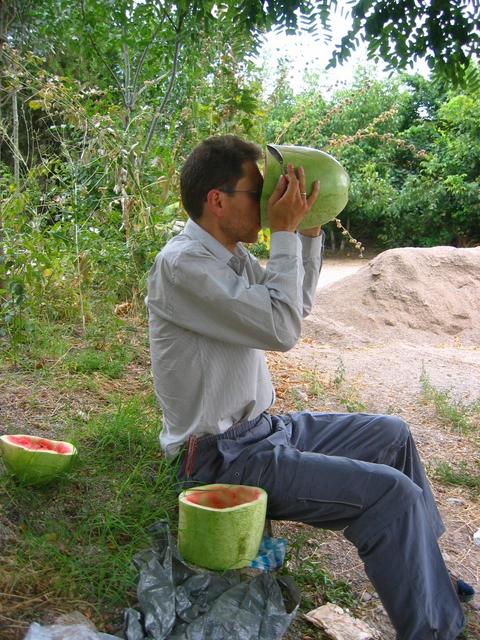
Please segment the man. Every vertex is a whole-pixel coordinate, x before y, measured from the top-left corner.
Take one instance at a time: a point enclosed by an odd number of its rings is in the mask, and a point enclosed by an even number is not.
[[[319,228],[295,231],[319,194],[318,183],[308,195],[303,170],[289,165],[268,202],[271,242],[269,263],[264,269],[240,243],[254,242],[260,229],[260,196],[263,180],[257,166],[258,148],[232,135],[207,139],[193,151],[185,163],[181,176],[182,201],[190,218],[183,232],[171,240],[158,255],[149,276],[148,293],[150,340],[155,390],[165,418],[160,442],[167,456],[181,458],[180,479],[193,483],[228,483],[261,486],[268,492],[268,518],[300,521],[321,528],[344,529],[344,534],[356,546],[367,573],[380,596],[400,640],[454,640],[465,624],[462,608],[436,542],[444,528],[407,425],[397,417],[362,414],[319,414],[303,413],[281,416],[268,413],[274,403],[274,393],[263,350],[288,351],[299,339],[302,318],[310,311],[322,261],[323,238]]]

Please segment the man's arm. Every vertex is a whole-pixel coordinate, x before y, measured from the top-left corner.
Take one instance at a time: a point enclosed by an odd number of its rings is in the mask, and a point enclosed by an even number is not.
[[[325,236],[325,232],[317,226],[315,235],[306,235],[304,230],[300,231],[297,235],[301,242],[302,254],[302,260],[304,271],[304,275],[299,286],[302,291],[302,317],[308,316],[312,308],[315,296],[317,285],[323,262]],[[263,283],[267,275],[268,263],[266,268],[262,266],[254,256],[250,255],[250,261],[256,282]],[[272,235],[273,247],[271,242],[271,251],[275,249],[275,235]]]
[[[302,256],[304,269],[305,273],[303,283],[303,317],[308,316],[313,306],[317,285],[323,262],[325,235],[319,226],[313,229],[300,230],[299,235],[302,245]]]
[[[273,243],[272,255],[262,281],[252,284],[198,244],[186,250],[159,254],[148,278],[148,307],[150,312],[185,329],[217,340],[258,349],[285,351],[294,346],[300,334],[302,314],[302,283],[304,275],[300,242],[297,235],[292,233],[277,233]]]
[[[283,231],[292,233],[296,231],[298,225],[308,212],[318,196],[320,187],[319,182],[314,182],[312,192],[308,197],[305,191],[305,175],[303,167],[299,167],[298,174],[294,171],[293,165],[289,163],[286,175],[281,175],[277,186],[268,202],[268,212],[271,234],[270,258],[267,268],[272,258],[272,249],[275,245],[276,232]],[[304,276],[299,285],[299,293],[302,297],[302,317],[306,317],[310,313],[322,264],[324,247],[324,234],[319,226],[301,230],[298,235],[301,241]],[[266,273],[258,263],[254,269],[258,282],[263,282]]]

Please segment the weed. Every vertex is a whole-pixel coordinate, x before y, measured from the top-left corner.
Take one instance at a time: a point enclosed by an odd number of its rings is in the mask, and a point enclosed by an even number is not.
[[[344,396],[346,397],[341,396],[338,400],[340,404],[344,405],[348,413],[363,412],[366,410],[366,406],[361,402],[355,398],[351,396]]]
[[[450,390],[440,391],[434,388],[430,381],[426,370],[422,367],[420,381],[424,398],[426,402],[434,407],[438,416],[444,420],[457,431],[464,433],[472,431],[472,423],[476,416],[479,417],[480,411],[480,401],[475,402],[470,405],[465,404],[461,401],[456,401],[451,398],[451,394]]]
[[[340,357],[339,360],[337,368],[335,372],[335,375],[333,379],[333,383],[336,387],[340,387],[343,383],[345,381],[346,375],[346,369],[343,361]]]
[[[448,463],[443,462],[438,464],[434,469],[434,474],[437,480],[445,484],[451,485],[464,486],[471,490],[472,494],[479,496],[480,494],[480,462],[476,462],[477,473],[472,473],[468,468],[467,461],[461,461],[456,470]]]
[[[304,378],[307,385],[307,389],[308,395],[315,399],[320,400],[324,399],[326,395],[326,390],[325,385],[321,382],[319,374],[315,369],[311,371],[306,371],[304,374]]]
[[[295,411],[301,411],[305,410],[305,398],[304,394],[297,389],[293,388],[288,391],[288,401],[289,407]]]
[[[321,562],[317,562],[307,559],[302,559],[291,573],[291,574],[303,594],[302,608],[305,610],[310,610],[319,606],[319,603],[330,602],[346,608],[353,608],[357,606],[357,601],[352,591],[350,584],[345,581],[332,579],[328,573],[319,566]]]
[[[285,566],[285,572],[292,576],[302,592],[302,610],[308,611],[316,607],[321,603],[330,602],[349,608],[354,608],[358,604],[350,585],[344,581],[333,579],[325,570],[320,567],[321,560],[315,561],[309,558],[302,557],[302,550],[311,534],[307,531],[299,531],[295,538],[289,540],[289,546]]]

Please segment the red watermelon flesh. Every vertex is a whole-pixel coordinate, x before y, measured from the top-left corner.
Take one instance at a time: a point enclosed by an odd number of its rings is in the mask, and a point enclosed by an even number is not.
[[[260,496],[258,489],[246,486],[237,486],[230,488],[224,486],[220,489],[216,490],[211,489],[192,491],[186,495],[186,500],[194,504],[215,509],[225,509],[238,506],[244,504],[257,500]]]
[[[60,454],[65,454],[72,455],[72,447],[63,442],[57,442],[45,439],[40,439],[34,440],[26,436],[21,436],[11,435],[7,437],[10,443],[18,445],[30,450],[34,450],[51,451]]]

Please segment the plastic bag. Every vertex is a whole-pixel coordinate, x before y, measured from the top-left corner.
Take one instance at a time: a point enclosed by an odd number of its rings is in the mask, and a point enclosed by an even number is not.
[[[297,612],[300,596],[293,581],[288,578],[278,578],[269,573],[244,576],[238,570],[221,574],[193,568],[184,563],[179,555],[166,523],[162,521],[155,524],[150,530],[154,544],[152,548],[135,556],[134,562],[139,572],[139,580],[137,589],[138,609],[127,609],[125,613],[125,640],[206,640],[279,640],[284,634]]]
[[[283,564],[285,559],[287,547],[287,540],[283,538],[275,538],[267,536],[264,536],[261,541],[260,547],[257,555],[252,561],[249,566],[262,571],[274,571],[280,568]]]
[[[111,636],[113,635],[98,632],[90,627],[82,624],[68,624],[70,625],[56,624],[44,626],[37,623],[31,623],[24,640],[119,640],[118,636]]]

